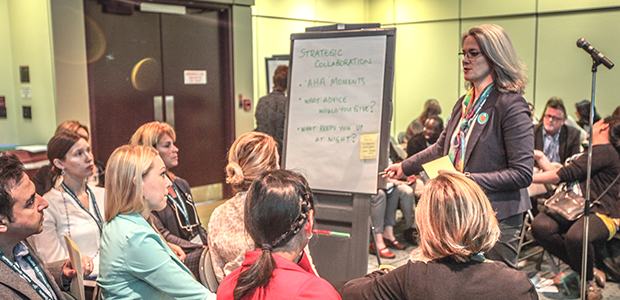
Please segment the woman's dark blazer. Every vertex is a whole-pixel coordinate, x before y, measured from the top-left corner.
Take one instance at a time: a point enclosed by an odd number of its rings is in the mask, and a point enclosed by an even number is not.
[[[531,184],[534,161],[534,142],[533,125],[529,117],[531,113],[525,100],[521,95],[514,93],[501,93],[494,89],[488,97],[471,132],[467,145],[464,164],[464,172],[483,189],[497,214],[497,219],[501,220],[517,214],[522,213],[531,208],[526,188]],[[444,156],[448,154],[452,137],[460,122],[463,98],[462,96],[454,107],[449,122],[437,141],[432,146],[402,162],[403,172],[407,175],[417,174],[423,170],[422,164]],[[482,114],[487,113],[486,121]]]

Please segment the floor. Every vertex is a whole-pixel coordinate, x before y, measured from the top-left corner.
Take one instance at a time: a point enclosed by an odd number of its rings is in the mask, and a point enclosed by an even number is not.
[[[554,272],[552,270],[552,266],[550,262],[550,257],[546,253],[542,262],[540,271],[536,271],[536,265],[540,258],[540,254],[536,254],[519,262],[519,269],[527,273],[531,279],[537,286],[539,298],[543,300],[548,299],[579,299],[579,296],[570,296],[563,292],[563,289],[559,290],[553,283]],[[407,248],[403,250],[396,250],[390,249],[397,257],[393,259],[388,259],[382,258],[380,262],[384,265],[391,265],[397,267],[406,263],[409,258],[409,253],[416,247],[406,243]],[[604,299],[616,299],[620,300],[620,284],[608,281],[603,291]],[[522,250],[521,257],[536,253],[543,249],[539,246],[534,245],[526,247]],[[373,255],[368,255],[368,273],[378,269],[377,257]],[[398,222],[395,228],[395,232],[397,232],[396,236],[399,241],[405,241],[402,237],[402,222]],[[573,273],[564,262],[558,264],[559,269],[567,274]]]

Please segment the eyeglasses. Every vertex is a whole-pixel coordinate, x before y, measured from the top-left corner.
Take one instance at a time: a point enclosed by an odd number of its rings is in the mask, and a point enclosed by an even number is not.
[[[472,51],[470,52],[462,52],[458,53],[462,60],[466,55],[468,59],[473,60],[480,56],[482,53],[483,52]]]
[[[551,121],[555,121],[559,122],[559,121],[563,120],[563,118],[557,117],[552,115],[546,114],[542,117],[549,119],[551,119]]]

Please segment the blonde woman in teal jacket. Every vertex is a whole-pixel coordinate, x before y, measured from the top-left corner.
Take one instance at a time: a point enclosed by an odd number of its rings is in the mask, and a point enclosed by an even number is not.
[[[166,206],[167,190],[171,183],[166,176],[166,168],[157,151],[150,147],[128,145],[116,149],[109,159],[106,180],[106,209],[101,248],[100,275],[97,280],[102,289],[103,299],[215,299],[215,295],[209,291],[192,277],[191,273],[167,244],[154,230],[147,220],[152,210],[162,210]]]

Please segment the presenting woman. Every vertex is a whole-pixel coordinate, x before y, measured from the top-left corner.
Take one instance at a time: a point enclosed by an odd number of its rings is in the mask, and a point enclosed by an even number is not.
[[[569,265],[573,271],[580,273],[582,268],[583,240],[583,217],[571,222],[564,220],[558,220],[550,216],[543,210],[534,219],[532,223],[532,233],[537,242],[552,254],[556,256]],[[610,185],[620,172],[620,117],[610,116],[595,123],[593,127],[591,182],[591,201],[597,199]],[[600,296],[600,289],[604,284],[604,275],[600,275],[593,271],[595,252],[595,245],[600,245],[613,237],[616,232],[616,227],[612,219],[620,218],[620,205],[617,198],[620,188],[620,179],[602,197],[599,201],[592,206],[589,225],[588,250],[588,258],[586,280],[588,280],[588,299],[597,299],[596,295]],[[579,189],[585,197],[587,173],[587,154],[578,157],[568,165],[559,169],[553,169],[540,173],[534,174],[533,179],[535,183],[548,183],[557,184],[561,182],[579,182]],[[541,166],[549,164],[544,156]],[[597,280],[593,281],[596,274]]]
[[[192,197],[189,185],[185,180],[173,174],[170,170],[178,165],[178,149],[175,145],[176,135],[174,130],[169,124],[155,121],[143,125],[135,132],[131,139],[131,145],[143,145],[155,148],[164,162],[167,170],[166,174],[172,183],[171,187],[168,189],[167,204],[163,210],[153,212],[154,217],[150,219],[167,242],[181,247],[185,256],[184,263],[191,270],[195,277],[199,279],[199,260],[204,247],[207,243],[207,232],[202,226]]]
[[[471,28],[461,39],[462,50],[461,54],[464,77],[469,91],[457,101],[447,125],[435,144],[400,163],[386,168],[387,176],[394,178],[420,173],[423,169],[422,164],[447,155],[457,171],[463,173],[479,185],[488,197],[499,221],[501,236],[495,247],[486,254],[486,258],[505,262],[508,266],[516,267],[517,251],[519,236],[523,223],[523,213],[531,207],[526,188],[531,184],[534,161],[534,138],[529,108],[523,96],[526,80],[525,67],[521,62],[507,33],[499,25],[487,24]]]
[[[82,254],[92,258],[93,263],[91,276],[97,276],[99,272],[99,252],[104,211],[104,189],[99,187],[87,185],[88,178],[94,174],[94,162],[89,143],[86,138],[74,132],[66,131],[56,135],[49,141],[47,155],[52,167],[53,183],[61,176],[62,180],[58,187],[52,189],[42,196],[50,205],[44,212],[43,232],[33,236],[39,253],[43,261],[47,263],[69,258],[64,236],[68,236],[75,242]]]
[[[156,150],[151,147],[126,145],[115,150],[110,157],[107,165],[105,213],[105,221],[101,245],[100,275],[96,282],[101,286],[103,299],[216,299],[214,295],[192,277],[191,273],[166,243],[147,221],[152,211],[163,210],[167,206],[168,189],[172,185],[166,174],[166,167]]]
[[[279,158],[276,141],[267,134],[256,132],[249,132],[239,137],[232,145],[228,154],[228,164],[226,168],[227,182],[237,194],[214,210],[209,221],[209,247],[213,266],[217,279],[221,282],[225,276],[241,266],[246,252],[254,249],[254,243],[245,230],[244,221],[244,210],[246,199],[246,193],[252,181],[265,171],[279,169]]]
[[[265,299],[285,300],[296,299],[315,299],[319,300],[340,299],[339,295],[327,281],[318,277],[313,271],[304,250],[313,234],[313,195],[304,177],[290,171],[276,170],[263,173],[253,182],[248,191],[244,213],[245,226],[254,243],[254,250],[246,252],[242,266],[227,276],[218,288],[218,299],[232,299],[236,300]]]
[[[486,196],[477,184],[460,174],[445,173],[428,182],[416,209],[416,219],[419,226],[420,246],[411,253],[411,260],[404,265],[391,271],[379,270],[345,284],[340,291],[342,299],[393,299],[404,300],[423,299],[427,300],[442,299],[538,299],[535,288],[524,273],[508,268],[504,263],[485,260],[485,253],[491,249],[498,239],[500,230],[492,208]]]

